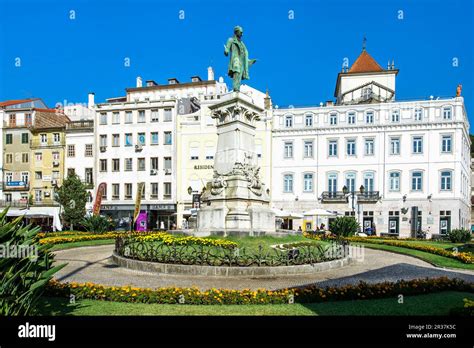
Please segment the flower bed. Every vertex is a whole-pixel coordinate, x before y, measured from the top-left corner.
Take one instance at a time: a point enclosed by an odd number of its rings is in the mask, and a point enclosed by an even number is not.
[[[172,287],[152,289],[148,288],[139,288],[127,286],[107,286],[90,283],[61,283],[55,280],[50,281],[46,290],[46,295],[68,297],[74,295],[76,299],[89,299],[109,301],[138,303],[177,304],[212,305],[223,304],[227,305],[236,304],[265,304],[310,303],[330,301],[384,298],[402,295],[416,295],[444,291],[453,291],[474,292],[474,285],[458,279],[449,279],[445,277],[430,279],[418,279],[406,281],[388,282],[376,284],[370,284],[362,282],[356,285],[349,285],[338,287],[330,287],[322,288],[315,286],[308,286],[300,288],[291,288],[273,291],[264,289],[253,290],[247,289],[240,290],[218,289],[211,289],[203,291],[195,287],[189,288],[180,288]]]
[[[39,242],[41,244],[59,244],[75,242],[89,241],[96,240],[100,240],[113,239],[117,237],[126,234],[123,232],[107,232],[109,233],[98,234],[94,234],[74,235],[76,236],[69,235],[50,237],[45,237],[40,239]]]
[[[422,251],[458,260],[464,263],[469,264],[474,263],[474,257],[470,253],[464,252],[449,251],[444,249],[426,245],[421,245],[406,243],[401,240],[389,240],[381,239],[378,237],[348,237],[344,239],[350,242],[355,242],[393,246]],[[334,239],[334,237],[321,237],[317,235],[310,233],[304,232],[303,235],[308,238],[317,240]]]
[[[228,249],[233,249],[238,247],[238,244],[234,242],[222,239],[202,238],[198,237],[186,236],[177,236],[164,232],[157,233],[153,233],[144,235],[138,234],[133,234],[132,237],[135,241],[148,242],[158,241],[168,245],[193,245],[212,246],[216,246]]]

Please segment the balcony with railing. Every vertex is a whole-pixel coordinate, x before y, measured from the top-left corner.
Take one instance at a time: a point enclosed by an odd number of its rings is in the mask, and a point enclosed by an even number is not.
[[[349,199],[353,192],[339,191],[332,192],[330,191],[326,191],[322,193],[321,199],[323,203],[346,203]],[[366,191],[362,192],[354,192],[354,195],[357,196],[357,202],[362,203],[375,203],[380,199],[380,195],[379,191]]]
[[[35,200],[33,200],[32,205],[33,206],[44,206],[42,207],[51,206],[59,206],[60,204],[56,201],[50,198],[49,199]]]
[[[21,199],[17,200],[0,200],[0,207],[9,207],[22,208],[26,208],[28,205],[27,199]]]
[[[30,140],[30,146],[32,149],[39,148],[61,147],[65,147],[65,139],[63,138],[58,141],[54,141],[53,139],[48,139],[46,142],[39,139],[36,139]]]
[[[88,131],[92,132],[94,128],[94,121],[92,120],[80,120],[78,121],[72,121],[66,124],[66,131],[81,131],[88,132]]]

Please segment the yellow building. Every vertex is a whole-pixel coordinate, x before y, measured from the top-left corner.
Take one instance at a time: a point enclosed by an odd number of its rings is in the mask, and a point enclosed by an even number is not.
[[[191,209],[196,208],[199,195],[206,183],[212,179],[213,175],[214,156],[215,156],[217,143],[216,122],[212,119],[209,107],[219,102],[219,98],[215,96],[200,99],[200,110],[192,114],[178,116],[177,127],[177,169],[177,229],[188,227],[188,219],[191,215]],[[271,102],[269,96],[244,84],[241,88],[241,92],[251,95],[257,105],[265,109],[261,121],[257,122],[255,141],[255,149],[257,154],[261,177],[268,190],[271,182],[271,158],[270,154],[271,140]]]
[[[64,174],[65,128],[67,123],[70,122],[69,118],[58,110],[50,109],[37,109],[35,114],[33,127],[31,129],[31,138],[30,147],[31,151],[30,170],[31,174],[30,183],[30,199],[33,206],[53,206],[58,205],[54,200],[54,186],[61,186],[65,173]]]

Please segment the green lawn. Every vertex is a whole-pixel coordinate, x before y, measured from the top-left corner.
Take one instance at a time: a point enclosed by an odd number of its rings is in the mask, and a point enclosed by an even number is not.
[[[114,244],[116,240],[112,239],[105,239],[103,240],[95,240],[87,241],[73,242],[53,245],[51,249],[53,251],[61,250],[73,248],[87,246],[94,246],[101,245]]]
[[[413,296],[405,296],[403,304],[398,303],[398,298],[367,300],[343,301],[307,304],[263,305],[171,305],[151,304],[137,304],[90,300],[81,300],[69,305],[69,299],[57,298],[44,298],[40,306],[40,315],[244,315],[248,316],[257,315],[377,315],[447,315],[451,309],[463,307],[463,298],[474,299],[474,294],[459,292],[442,292],[432,294]]]
[[[466,264],[458,260],[422,251],[400,247],[397,247],[388,245],[367,243],[360,243],[358,242],[353,244],[358,244],[363,245],[368,248],[383,250],[416,257],[423,260],[428,262],[438,267],[457,268],[461,269],[474,270],[474,264]]]
[[[276,237],[272,236],[254,237],[243,237],[229,236],[224,238],[224,239],[236,242],[239,246],[241,248],[245,247],[247,251],[253,250],[257,252],[260,244],[264,249],[268,248],[272,245],[278,244],[282,244],[300,242],[311,242],[312,240],[304,237],[301,235],[286,235],[288,236]],[[211,236],[207,238],[219,239],[223,239],[223,237]],[[322,242],[316,241],[312,241],[316,244]]]

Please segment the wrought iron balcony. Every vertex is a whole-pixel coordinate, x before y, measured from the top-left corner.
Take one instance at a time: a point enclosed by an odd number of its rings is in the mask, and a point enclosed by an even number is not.
[[[350,192],[337,191],[335,192],[326,191],[322,193],[322,203],[343,203],[347,202],[349,197],[352,193]],[[357,197],[357,201],[360,203],[373,203],[377,202],[380,198],[379,191],[368,191],[363,193],[359,192],[354,193]]]
[[[44,199],[40,200],[33,200],[32,205],[33,206],[59,206],[60,204],[56,201],[52,199]]]
[[[0,207],[14,207],[23,208],[27,207],[28,204],[27,199],[20,199],[18,200],[13,200],[9,201],[5,200],[0,200]]]
[[[326,191],[322,193],[322,202],[338,203],[342,203],[346,202],[346,195],[341,191]]]
[[[373,203],[377,202],[380,198],[380,196],[379,191],[366,191],[368,192],[361,193],[357,193],[357,198],[358,202],[363,203]]]
[[[59,147],[64,147],[65,145],[65,141],[64,137],[59,140],[61,141],[55,141],[51,139],[49,139],[45,142],[43,142],[39,139],[36,139],[30,140],[30,146],[32,149],[37,148]]]
[[[69,131],[93,131],[94,125],[94,121],[92,120],[81,120],[79,121],[72,121],[66,124],[66,130]]]

